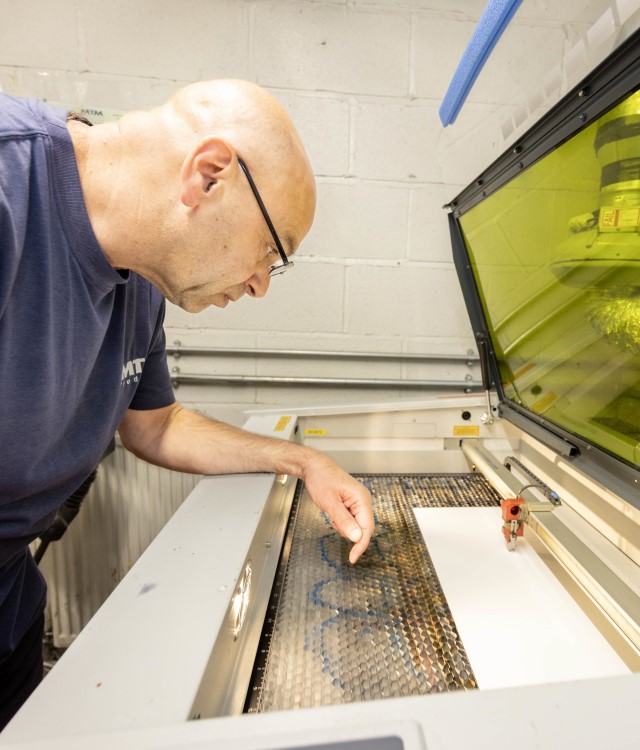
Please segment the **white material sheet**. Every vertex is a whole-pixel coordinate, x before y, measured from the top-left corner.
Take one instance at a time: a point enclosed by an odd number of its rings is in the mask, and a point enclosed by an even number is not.
[[[518,539],[516,550],[510,552],[504,542],[501,530],[502,522],[500,508],[415,508],[415,514],[480,688],[484,689],[589,678],[628,673],[629,669],[525,539]]]

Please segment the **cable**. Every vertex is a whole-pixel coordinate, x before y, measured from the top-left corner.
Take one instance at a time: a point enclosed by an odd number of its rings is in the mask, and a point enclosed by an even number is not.
[[[67,529],[78,513],[84,499],[97,475],[97,467],[90,474],[82,483],[62,504],[58,510],[52,523],[40,536],[41,542],[33,556],[36,563],[38,565],[50,543],[58,540],[63,536]]]

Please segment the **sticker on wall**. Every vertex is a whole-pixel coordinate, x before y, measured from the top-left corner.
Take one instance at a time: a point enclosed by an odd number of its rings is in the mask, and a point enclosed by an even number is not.
[[[277,423],[274,428],[275,432],[283,431],[290,421],[292,416],[282,416]]]
[[[326,435],[327,431],[325,429],[311,428],[309,429],[305,429],[304,431],[304,435],[307,436],[322,436]]]
[[[480,431],[480,427],[477,425],[454,425],[453,430],[453,435],[457,437],[475,437],[479,436]]]
[[[49,106],[78,113],[87,118],[93,125],[109,122],[114,122],[120,119],[126,112],[121,110],[96,106],[89,106],[81,105],[75,100],[70,100],[64,101],[47,99],[46,97],[41,100]]]
[[[163,95],[153,85],[153,90],[149,90],[149,84],[133,78],[117,76],[94,75],[86,72],[80,73],[53,70],[21,68],[3,68],[0,72],[0,89],[14,96],[21,96],[38,99],[52,107],[79,113],[95,124],[117,121],[127,112],[143,107],[149,103],[162,103],[156,99]]]
[[[98,124],[106,122],[113,122],[119,120],[125,113],[125,111],[102,107],[90,107],[82,106],[79,110],[79,112],[90,120],[94,124]]]

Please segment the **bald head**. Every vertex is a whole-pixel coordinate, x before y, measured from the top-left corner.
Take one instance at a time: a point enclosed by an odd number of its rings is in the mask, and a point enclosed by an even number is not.
[[[217,80],[192,84],[176,92],[166,103],[153,110],[128,113],[119,122],[86,129],[87,148],[77,147],[83,190],[94,230],[112,266],[133,269],[156,285],[169,300],[192,312],[212,304],[222,307],[246,294],[257,297],[265,295],[270,283],[269,268],[279,259],[273,236],[238,159],[246,164],[287,255],[294,253],[311,226],[315,210],[316,192],[312,168],[291,118],[273,96],[254,84],[233,80]],[[79,141],[70,127],[75,145]]]
[[[204,143],[211,139],[222,139],[247,164],[264,200],[268,206],[290,203],[294,214],[304,214],[303,222],[310,225],[315,209],[316,192],[313,172],[301,140],[290,117],[279,102],[263,88],[249,82],[236,80],[213,80],[191,84],[178,91],[161,109],[161,116],[171,130],[187,147]],[[294,239],[300,230],[280,223],[278,228],[283,235]],[[288,242],[288,252],[294,252],[300,242],[292,239]]]
[[[248,82],[235,80],[213,80],[191,84],[179,90],[167,101],[165,106],[197,135],[206,135],[213,131],[231,138],[241,138],[246,145],[247,139],[268,134],[278,139],[299,141],[295,133],[295,129],[287,113],[275,98],[264,89]]]
[[[312,169],[299,136],[288,114],[277,100],[263,88],[248,82],[236,80],[213,80],[189,85],[178,91],[165,105],[164,112],[180,130],[184,139],[201,139],[213,134],[228,141],[242,158],[250,165],[256,181],[261,182],[262,173],[267,174],[273,171],[295,171],[295,178],[303,180],[297,183],[299,188],[315,191]]]

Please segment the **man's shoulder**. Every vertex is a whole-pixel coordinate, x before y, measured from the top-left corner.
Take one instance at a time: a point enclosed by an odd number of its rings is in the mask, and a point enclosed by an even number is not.
[[[59,110],[52,109],[35,99],[11,96],[0,92],[0,139],[17,139],[44,136],[48,134],[48,125],[52,123],[57,124],[64,124],[64,113]]]

